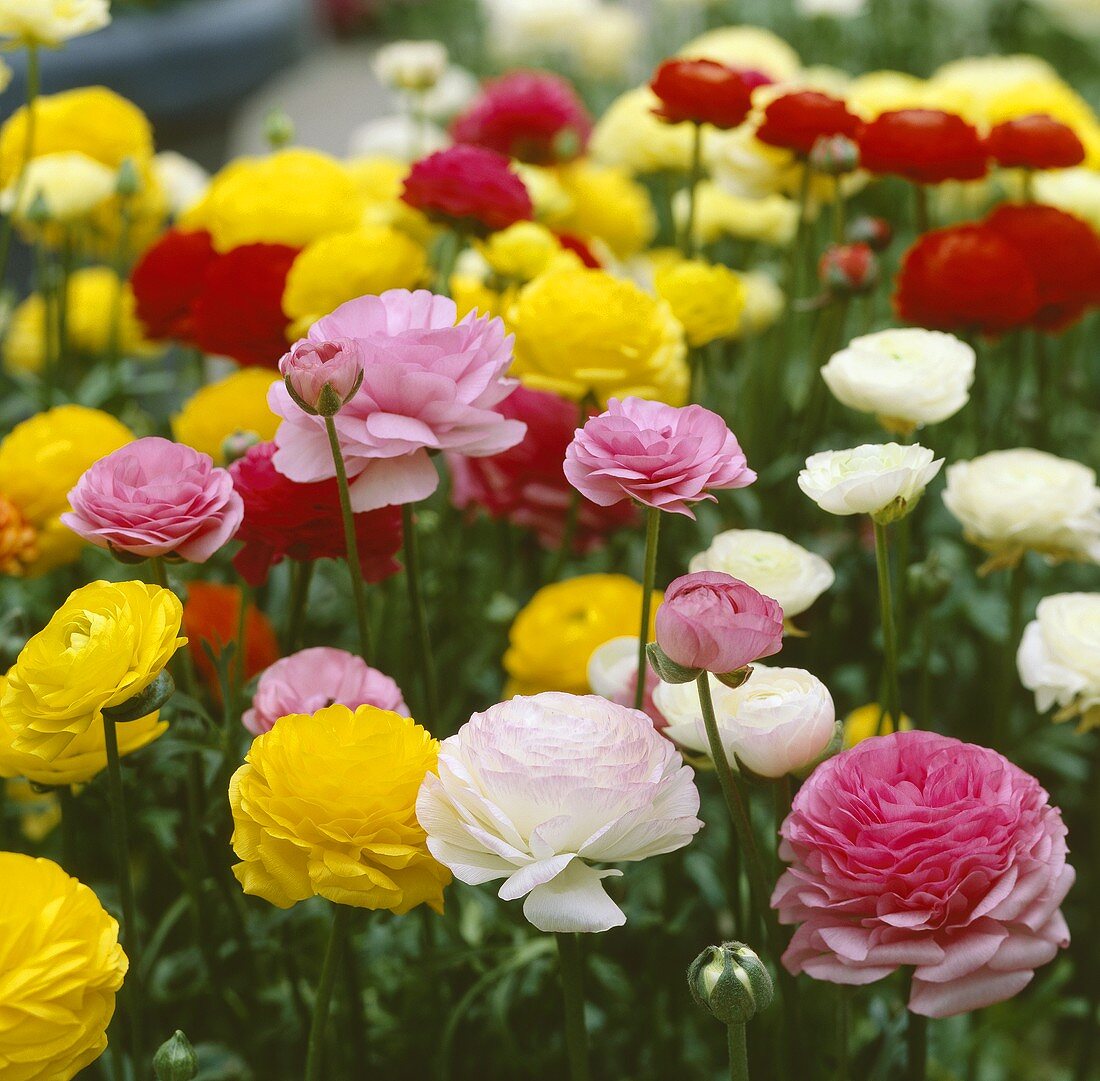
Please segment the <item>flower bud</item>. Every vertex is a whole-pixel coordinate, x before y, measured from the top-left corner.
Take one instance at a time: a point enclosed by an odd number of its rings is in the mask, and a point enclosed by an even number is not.
[[[262,442],[260,437],[255,431],[238,429],[229,434],[223,441],[221,446],[222,456],[226,466],[246,455],[248,450]]]
[[[937,605],[948,594],[952,581],[952,574],[933,554],[922,562],[912,564],[907,568],[906,581],[909,595],[919,603],[929,606]]]
[[[156,1081],[191,1081],[198,1074],[198,1059],[193,1047],[183,1032],[177,1030],[171,1038],[163,1043],[154,1055],[153,1066]]]
[[[357,348],[350,339],[315,341],[301,339],[280,359],[279,368],[291,397],[302,410],[312,415],[334,416],[358,390],[363,378],[363,369]]]
[[[823,254],[819,263],[819,280],[830,295],[845,297],[869,293],[878,282],[878,262],[870,246],[864,243],[831,245]]]
[[[693,999],[726,1025],[745,1024],[760,1010],[767,1009],[773,998],[773,983],[767,968],[753,950],[742,943],[730,942],[719,946],[708,947],[697,957],[688,969],[688,983]]]
[[[48,221],[51,216],[49,205],[42,191],[38,190],[31,201],[24,215],[25,222],[32,225],[41,225]]]
[[[809,156],[810,167],[817,172],[831,176],[840,176],[855,171],[859,165],[860,158],[858,145],[851,139],[841,134],[820,137],[814,143]]]
[[[127,157],[122,162],[118,170],[115,188],[116,194],[123,197],[131,197],[136,195],[140,192],[142,185],[141,179],[136,166],[132,158]]]
[[[264,136],[271,149],[277,151],[286,147],[294,141],[296,134],[296,127],[290,116],[285,112],[279,109],[273,109],[266,115],[264,123]]]
[[[849,243],[863,243],[867,245],[875,252],[882,252],[889,247],[893,239],[893,228],[887,220],[881,217],[863,215],[856,218],[849,223],[845,231],[845,237]]]

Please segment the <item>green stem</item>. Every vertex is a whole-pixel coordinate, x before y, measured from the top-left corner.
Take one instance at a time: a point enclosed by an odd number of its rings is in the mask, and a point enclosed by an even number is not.
[[[837,1033],[837,1044],[836,1081],[849,1081],[850,1075],[850,1041],[849,1037],[850,1023],[850,1001],[849,988],[840,986],[835,989],[837,1013],[836,1019]]]
[[[1000,684],[1001,689],[994,719],[993,747],[1003,751],[1011,743],[1011,715],[1014,689],[1016,684],[1015,659],[1022,631],[1023,596],[1026,583],[1026,557],[1022,557],[1009,572],[1008,595],[1008,618],[1005,641],[1001,661]]]
[[[304,1081],[322,1081],[325,1037],[336,973],[340,956],[344,952],[352,907],[336,904],[319,983],[317,989],[310,1028]]]
[[[895,730],[900,722],[900,699],[897,642],[897,631],[895,622],[889,560],[887,527],[873,520],[879,596],[882,628],[886,686],[885,709],[881,711],[878,734],[884,734],[886,716],[890,718]]]
[[[307,602],[315,564],[312,560],[302,562],[293,561],[292,568],[291,594],[285,638],[286,652],[294,652],[299,648],[304,627]]]
[[[571,487],[569,502],[560,543],[554,557],[549,576],[548,581],[553,582],[559,580],[569,557],[572,553],[578,525],[580,508],[582,497],[578,489]]]
[[[919,235],[926,233],[930,230],[930,217],[928,201],[928,190],[925,185],[916,182],[913,186],[914,198],[914,213],[915,227]]]
[[[927,1052],[928,1018],[909,1011],[906,1036],[907,1050],[907,1061],[905,1081],[927,1081]]]
[[[151,575],[153,583],[164,589],[169,589],[168,578],[164,562],[162,557],[157,556],[149,559]]]
[[[695,255],[696,248],[695,239],[695,230],[697,191],[702,174],[703,125],[696,123],[693,127],[693,134],[691,158],[687,181],[688,203],[687,218],[681,240],[681,246],[685,257],[689,259]]]
[[[38,46],[34,43],[27,43],[27,92],[26,103],[27,115],[23,151],[19,169],[16,175],[13,208],[5,218],[0,233],[0,281],[5,277],[14,231],[14,218],[20,207],[26,183],[27,167],[34,155],[37,116],[36,101],[40,92],[40,70]]]
[[[371,642],[367,601],[356,537],[356,528],[351,503],[347,474],[333,416],[326,416],[324,420],[335,468],[345,541],[346,559],[351,577],[358,631],[360,656],[369,663],[371,654]]]
[[[410,609],[415,630],[426,716],[421,721],[429,731],[434,732],[438,714],[438,697],[434,659],[427,618],[423,588],[419,541],[412,504],[403,504],[401,508],[403,527],[406,581]]]
[[[646,647],[648,643],[653,590],[655,585],[660,519],[660,512],[659,508],[649,507],[646,513],[646,542],[638,652],[638,660],[634,699],[634,709],[641,709],[645,693],[647,661]]]
[[[749,1081],[749,1072],[747,1052],[746,1027],[744,1023],[727,1025],[727,1042],[729,1057],[729,1075],[730,1081]]]
[[[578,934],[572,933],[555,933],[558,949],[564,1008],[566,1046],[571,1081],[589,1081],[590,1075],[588,1060],[588,1041],[584,1015],[583,968]]]

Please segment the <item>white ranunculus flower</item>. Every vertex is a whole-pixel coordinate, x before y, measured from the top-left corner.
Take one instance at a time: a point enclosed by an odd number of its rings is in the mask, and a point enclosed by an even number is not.
[[[1037,710],[1044,712],[1056,705],[1061,707],[1054,719],[1060,721],[1080,716],[1083,728],[1100,727],[1100,593],[1067,593],[1045,597],[1037,606],[1036,619],[1026,627],[1017,654],[1018,671],[1023,685],[1035,693]]]
[[[450,145],[450,140],[442,129],[430,122],[419,122],[409,115],[398,114],[366,122],[355,130],[349,140],[349,158],[377,156],[388,157],[410,163],[428,154],[433,153]]]
[[[749,770],[762,777],[776,778],[804,769],[815,763],[827,749],[835,733],[835,708],[827,687],[809,672],[796,668],[757,666],[744,684],[732,690],[710,675],[711,694],[723,747],[732,765],[736,757]],[[709,746],[695,682],[674,685],[660,682],[654,693],[655,703],[670,723],[663,734],[685,748],[709,755]]]
[[[947,483],[943,498],[947,509],[961,522],[966,539],[994,555],[988,567],[1011,566],[1029,549],[1053,558],[1100,562],[1100,492],[1095,471],[1082,464],[1034,449],[1019,448],[992,452],[971,460],[954,463],[946,471]]]
[[[717,534],[705,550],[692,557],[688,566],[691,572],[710,571],[724,572],[746,583],[779,603],[786,618],[794,617],[809,608],[819,596],[833,584],[835,577],[833,570],[826,560],[780,534],[766,531],[733,529]]]
[[[867,0],[796,0],[796,7],[798,14],[804,17],[826,16],[836,18],[850,18],[862,14],[867,5]]]
[[[25,43],[55,47],[70,39],[96,31],[110,24],[109,0],[0,0],[0,38],[15,39]]]
[[[1100,232],[1100,172],[1085,166],[1075,168],[1049,171],[1037,173],[1034,178],[1035,197],[1039,201],[1086,220],[1096,232]]]
[[[434,40],[403,40],[389,43],[380,47],[374,57],[372,66],[375,74],[382,83],[392,89],[409,92],[424,92],[435,86],[446,71],[448,63],[447,47],[441,42]]]
[[[575,35],[576,60],[581,73],[591,79],[612,81],[627,79],[639,55],[639,48],[645,35],[645,26],[640,15],[628,7],[604,3],[597,6],[586,19],[581,32]]]
[[[480,86],[479,80],[473,73],[462,67],[453,64],[448,66],[433,87],[419,96],[418,105],[423,115],[437,122],[447,122],[469,105],[479,92]]]
[[[209,172],[193,160],[175,151],[163,151],[156,154],[153,161],[155,175],[167,197],[168,205],[173,217],[178,217],[197,203],[206,192],[211,178]]]
[[[613,701],[634,684],[637,669],[638,651],[638,636],[620,636],[607,641],[597,648],[590,657],[587,668],[587,676],[589,687],[595,694]]]
[[[482,0],[482,7],[488,23],[486,37],[490,49],[497,59],[507,65],[572,55],[577,45],[578,33],[599,6],[598,0]]]
[[[862,412],[875,414],[888,430],[907,434],[922,425],[938,423],[954,415],[967,403],[975,371],[976,354],[972,347],[951,334],[917,328],[895,328],[857,337],[843,350],[833,355],[822,369],[821,374],[833,395],[844,405]]]
[[[927,484],[938,474],[944,459],[935,459],[932,451],[917,444],[907,445],[888,443],[862,445],[852,449],[820,452],[810,456],[798,477],[799,488],[824,510],[837,515],[868,514],[881,521],[891,521],[904,516],[921,497]]]
[[[498,894],[504,901],[524,897],[523,915],[540,931],[597,933],[625,923],[625,915],[605,891],[601,880],[622,872],[591,865],[636,861],[684,847],[702,826],[693,774],[671,743],[658,734],[645,714],[593,696],[548,692],[529,697],[517,697],[474,715],[457,733],[441,742],[437,775],[427,775],[417,801],[417,815],[432,855],[462,881],[473,885],[504,878]]]
[[[27,165],[21,181],[17,180],[0,194],[0,211],[22,219],[39,198],[44,203],[51,221],[66,222],[83,218],[115,193],[117,174],[105,165],[80,152],[57,152],[34,157]]]

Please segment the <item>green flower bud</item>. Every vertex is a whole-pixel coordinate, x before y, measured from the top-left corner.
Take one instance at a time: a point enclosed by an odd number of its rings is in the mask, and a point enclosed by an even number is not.
[[[132,197],[140,192],[142,184],[141,179],[135,163],[132,158],[125,158],[119,168],[116,181],[116,193],[123,197]]]
[[[136,695],[114,707],[106,708],[102,711],[106,718],[117,723],[125,723],[141,719],[156,711],[168,701],[175,691],[175,683],[169,672],[165,669],[160,672],[151,684]]]
[[[223,441],[221,447],[223,459],[227,465],[245,456],[250,448],[257,445],[262,441],[256,431],[238,429],[228,435]]]
[[[671,660],[655,641],[646,646],[646,652],[651,668],[664,683],[679,684],[695,681],[703,670],[684,667]]]
[[[163,1043],[154,1055],[153,1062],[154,1073],[157,1081],[191,1081],[198,1074],[198,1059],[193,1047],[183,1032],[177,1030],[171,1038]]]
[[[767,1008],[773,999],[773,983],[767,968],[753,950],[742,943],[730,942],[722,945],[709,947],[698,956],[688,969],[688,983],[693,999],[726,1025],[744,1024],[760,1010]]]
[[[296,132],[295,125],[290,116],[281,110],[275,109],[267,114],[264,124],[264,133],[267,141],[272,150],[279,150],[289,145],[295,138]]]

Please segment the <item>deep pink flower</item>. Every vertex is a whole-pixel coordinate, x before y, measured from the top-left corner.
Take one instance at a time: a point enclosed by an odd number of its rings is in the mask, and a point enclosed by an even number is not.
[[[992,750],[928,732],[912,731],[869,739],[819,766],[800,790],[782,827],[781,856],[790,863],[771,899],[783,924],[800,924],[782,961],[789,971],[836,983],[863,985],[885,977],[904,965],[915,969],[908,1009],[924,1016],[946,1017],[1010,999],[1030,982],[1035,968],[1050,961],[1070,938],[1059,908],[1075,878],[1067,862],[1066,828],[1039,782]]]
[[[697,405],[679,408],[630,396],[624,400],[610,399],[607,411],[589,420],[576,434],[567,451],[564,471],[570,483],[592,502],[606,506],[631,498],[647,506],[695,518],[689,503],[714,499],[709,490],[746,487],[757,477],[749,467],[736,438],[719,415]]]
[[[301,339],[279,361],[279,372],[308,413],[331,414],[355,392],[361,377],[362,365],[356,343],[348,339],[326,340]],[[331,392],[326,394],[325,387]]]
[[[360,657],[336,648],[317,647],[305,649],[278,660],[261,674],[251,708],[241,717],[244,727],[256,736],[269,731],[281,717],[293,714],[311,714],[329,705],[341,704],[353,709],[363,704],[407,715],[408,710],[399,687],[392,678],[367,665]]]
[[[93,545],[143,558],[171,556],[197,563],[205,562],[233,537],[243,517],[243,505],[227,470],[215,467],[209,455],[159,437],[146,437],[132,442],[91,465],[68,495],[72,511],[61,516],[63,523]]]
[[[662,651],[675,663],[687,668],[704,669],[717,675],[729,673],[780,651],[783,643],[783,612],[777,602],[730,575],[719,572],[695,572],[674,580],[665,591],[664,600],[657,610],[655,622],[656,640]]]
[[[517,385],[503,376],[512,360],[512,338],[506,337],[502,321],[469,314],[455,326],[456,306],[452,300],[424,291],[391,290],[378,296],[364,296],[346,303],[310,327],[309,340],[350,339],[355,342],[364,366],[363,384],[334,420],[349,477],[353,509],[361,511],[418,501],[433,493],[439,481],[428,451],[445,450],[474,457],[496,454],[520,442],[526,427],[521,421],[506,419],[496,408]],[[276,434],[275,468],[293,481],[314,482],[336,475],[323,418],[307,415],[292,400],[284,384],[276,383],[269,392],[269,406],[283,421]]]

